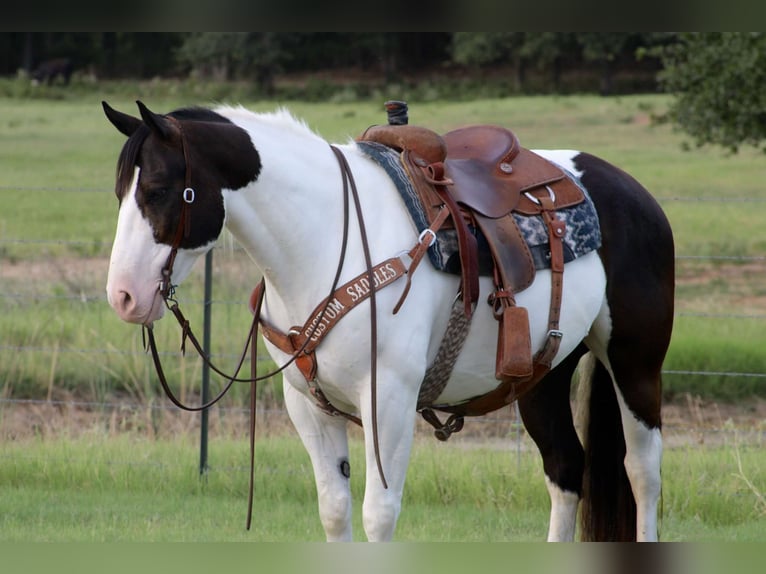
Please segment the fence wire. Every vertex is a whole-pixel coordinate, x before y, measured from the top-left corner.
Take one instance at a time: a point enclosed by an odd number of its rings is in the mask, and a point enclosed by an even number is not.
[[[0,351],[16,353],[76,354],[81,355],[140,355],[142,351],[107,348],[70,348],[62,346],[0,344]],[[105,305],[106,297],[103,293],[55,294],[36,294],[0,291],[0,299],[19,302],[67,301],[78,304],[95,305]],[[97,248],[106,252],[111,248],[112,241],[49,239],[18,237],[0,237],[0,245],[23,245],[43,248],[53,246]],[[766,198],[716,196],[712,197],[657,197],[660,203],[732,203],[745,205],[766,203]],[[675,376],[728,377],[755,379],[766,379],[766,373],[739,372],[720,370],[693,370],[667,369],[662,373]],[[713,320],[729,319],[740,320],[766,320],[766,313],[718,312],[714,313],[681,311],[676,313],[676,317],[692,317]],[[676,256],[677,261],[726,261],[742,263],[758,263],[766,261],[766,256],[736,255],[703,255],[681,254]],[[112,189],[66,187],[0,186],[0,192],[14,191],[35,192],[97,193],[111,193]],[[66,405],[87,408],[117,408],[116,404],[67,401]],[[208,303],[202,300],[189,300],[189,304],[241,305],[245,302],[240,300],[213,299]],[[36,404],[27,400],[1,398],[0,404]],[[213,355],[218,358],[238,358],[235,354],[218,353]],[[180,356],[180,352],[162,352],[167,356]],[[159,405],[152,405],[152,408],[167,408]],[[241,251],[239,246],[233,245],[234,250]],[[145,409],[145,405],[132,407]],[[0,280],[3,270],[0,266]],[[231,252],[231,247],[225,247]],[[121,403],[120,408],[126,407]]]

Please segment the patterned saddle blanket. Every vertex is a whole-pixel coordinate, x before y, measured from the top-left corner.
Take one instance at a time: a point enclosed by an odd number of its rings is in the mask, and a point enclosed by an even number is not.
[[[569,262],[599,248],[601,244],[601,234],[597,215],[592,200],[579,180],[571,172],[566,174],[583,192],[585,199],[582,203],[556,211],[558,217],[566,223],[566,234],[563,240],[564,262]],[[419,233],[428,227],[428,219],[424,208],[402,162],[401,152],[376,142],[363,141],[356,143],[364,153],[383,168],[395,184]],[[541,216],[536,215],[528,216],[513,211],[513,216],[527,244],[536,269],[550,269],[550,252],[548,232]],[[437,270],[457,275],[461,274],[457,234],[454,229],[442,229],[437,232],[437,240],[428,250],[429,259]],[[493,262],[486,239],[479,228],[469,226],[470,231],[476,236],[479,247],[479,273],[490,277],[493,272]]]

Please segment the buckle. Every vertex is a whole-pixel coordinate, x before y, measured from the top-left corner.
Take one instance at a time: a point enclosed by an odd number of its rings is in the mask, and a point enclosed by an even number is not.
[[[418,243],[423,244],[427,234],[431,234],[431,238],[428,243],[428,247],[431,247],[435,242],[437,238],[436,233],[429,228],[425,228],[420,234],[418,238]]]
[[[563,336],[563,332],[560,330],[556,329],[552,329],[548,331],[547,336],[548,337],[561,339]]]

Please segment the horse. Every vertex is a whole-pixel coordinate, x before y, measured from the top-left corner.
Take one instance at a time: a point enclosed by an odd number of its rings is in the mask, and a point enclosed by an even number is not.
[[[285,407],[311,459],[318,497],[318,511],[327,541],[352,541],[348,424],[353,417],[363,426],[366,467],[362,519],[368,541],[391,541],[397,523],[415,429],[419,388],[436,355],[460,286],[460,277],[423,264],[407,278],[409,291],[403,299],[404,279],[372,264],[399,259],[419,243],[419,234],[390,176],[353,141],[332,145],[284,108],[257,114],[241,106],[188,107],[160,115],[138,101],[139,117],[102,105],[108,119],[127,139],[118,157],[115,190],[120,205],[106,288],[109,303],[123,321],[147,326],[163,317],[168,286],[182,283],[197,260],[215,244],[225,227],[245,250],[263,277],[260,314],[264,323],[292,336],[291,326],[326,322],[316,311],[321,307],[328,316],[343,314],[327,302],[328,289],[341,283],[375,293],[340,318],[316,348],[313,378],[309,381],[291,353],[267,339],[267,350],[277,364],[282,364]],[[573,150],[532,150],[563,169],[587,191],[595,207],[602,237],[600,248],[566,263],[560,309],[561,341],[548,373],[516,399],[524,427],[539,450],[551,504],[547,540],[555,541],[590,540],[658,541],[658,507],[661,496],[661,370],[672,330],[674,295],[674,246],[671,228],[659,205],[636,179],[599,157]],[[475,307],[467,337],[436,404],[454,405],[496,389],[495,351],[498,323],[492,308],[480,301]],[[518,306],[528,309],[531,352],[537,352],[546,340],[552,271],[540,269],[529,287],[515,295]],[[356,211],[343,204],[350,178],[358,193]],[[574,381],[577,387],[577,426],[569,392]],[[491,293],[492,279],[481,275],[479,292]],[[354,227],[366,229],[361,241],[348,239]]]
[[[56,58],[44,61],[32,72],[31,76],[34,83],[39,84],[44,82],[49,86],[53,84],[56,78],[60,78],[64,86],[69,85],[74,69],[72,61],[68,58]]]

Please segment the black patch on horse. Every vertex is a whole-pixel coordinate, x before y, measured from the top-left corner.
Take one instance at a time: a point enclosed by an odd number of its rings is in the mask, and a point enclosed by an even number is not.
[[[181,241],[180,248],[191,249],[206,245],[218,237],[222,229],[225,215],[221,189],[240,189],[258,178],[261,168],[260,156],[254,147],[248,133],[225,117],[209,109],[196,107],[180,109],[168,114],[180,124],[188,165],[185,159],[180,137],[163,139],[144,123],[129,137],[120,154],[117,171],[116,195],[121,202],[130,185],[135,166],[142,168],[136,198],[141,214],[151,223],[156,243],[172,244],[179,221],[183,191],[187,185],[187,178],[196,196],[189,208],[191,214],[189,234]]]

